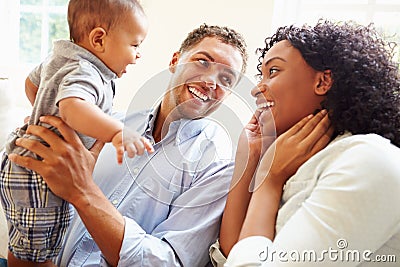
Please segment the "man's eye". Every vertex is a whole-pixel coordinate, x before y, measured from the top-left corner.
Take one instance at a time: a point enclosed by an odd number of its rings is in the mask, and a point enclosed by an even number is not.
[[[223,74],[220,78],[222,85],[226,87],[231,87],[233,83],[231,77],[224,75]]]
[[[198,62],[202,65],[206,67],[210,66],[209,65],[209,62],[206,60],[202,59],[198,59]]]

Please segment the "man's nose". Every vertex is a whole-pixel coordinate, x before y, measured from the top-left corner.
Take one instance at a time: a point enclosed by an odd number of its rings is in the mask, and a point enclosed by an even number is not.
[[[213,71],[211,70],[206,73],[203,74],[201,78],[202,86],[205,87],[210,90],[215,90],[217,87],[217,77],[218,75],[216,71]]]
[[[207,80],[203,80],[202,82],[202,86],[205,87],[210,90],[215,90],[216,88],[216,83],[215,81]]]

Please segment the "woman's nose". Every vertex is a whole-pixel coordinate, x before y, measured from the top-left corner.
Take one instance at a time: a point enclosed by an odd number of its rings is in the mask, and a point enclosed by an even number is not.
[[[265,84],[262,83],[258,83],[260,84],[256,84],[258,85],[256,86],[251,90],[251,94],[253,97],[257,97],[258,94],[263,93],[267,90],[267,88]]]

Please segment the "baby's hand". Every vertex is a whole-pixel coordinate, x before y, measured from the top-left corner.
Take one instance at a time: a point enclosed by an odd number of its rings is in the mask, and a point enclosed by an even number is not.
[[[128,156],[131,158],[135,157],[137,155],[143,155],[144,151],[146,150],[150,153],[154,152],[154,149],[152,145],[148,139],[142,136],[137,132],[124,129],[123,135],[123,140],[125,151],[127,151]]]
[[[137,132],[124,129],[122,138],[122,132],[117,133],[112,140],[113,145],[116,147],[117,153],[117,159],[119,164],[121,165],[124,151],[126,151],[129,157],[132,158],[138,155],[143,155],[144,151],[146,150],[150,153],[154,152],[154,148],[148,139],[142,136]]]
[[[122,164],[122,162],[124,150],[123,140],[122,131],[120,131],[116,134],[115,134],[111,141],[116,150],[117,154],[117,160],[118,164]]]

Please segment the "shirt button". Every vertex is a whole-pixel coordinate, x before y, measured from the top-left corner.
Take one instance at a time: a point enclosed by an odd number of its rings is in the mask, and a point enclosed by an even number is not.
[[[138,174],[139,170],[140,169],[136,167],[132,170],[133,174],[137,175],[135,174]]]
[[[116,199],[115,198],[112,202],[113,206],[114,205],[118,204],[118,200]]]

